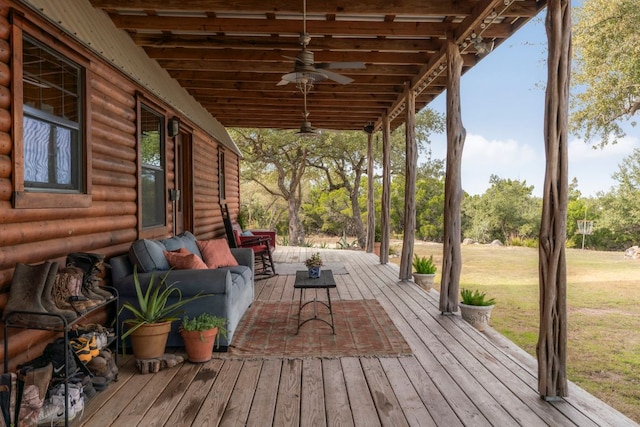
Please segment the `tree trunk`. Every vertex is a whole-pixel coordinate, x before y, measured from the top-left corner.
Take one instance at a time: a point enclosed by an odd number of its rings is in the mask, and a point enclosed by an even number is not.
[[[458,299],[461,264],[461,202],[462,198],[461,175],[461,165],[463,148],[466,135],[466,131],[462,124],[460,98],[460,80],[463,61],[458,47],[452,39],[447,39],[447,67],[448,73],[446,94],[447,100],[447,151],[445,185],[444,232],[443,259],[440,299],[439,308],[442,313],[450,313],[458,311]]]
[[[566,266],[565,251],[568,186],[568,109],[571,57],[571,13],[570,0],[550,0],[547,4],[546,28],[548,39],[548,78],[546,96],[544,131],[545,135],[546,168],[543,197],[543,205],[539,241],[540,319],[539,337],[537,347],[538,371],[538,391],[544,398],[551,399],[568,395],[566,372],[567,339],[566,280]]]
[[[375,214],[374,191],[374,178],[373,143],[373,133],[368,133],[367,154],[367,177],[368,181],[367,194],[367,229],[366,252],[370,253],[374,251],[375,233]]]
[[[389,257],[390,220],[390,180],[391,172],[390,147],[391,143],[390,130],[390,122],[386,113],[383,118],[383,183],[381,209],[381,237],[380,260],[380,264],[387,264]]]
[[[405,128],[405,141],[406,151],[404,213],[404,226],[403,243],[400,267],[399,279],[404,281],[411,280],[412,276],[412,261],[415,235],[416,219],[416,204],[415,195],[416,185],[417,149],[415,135],[415,93],[408,82],[405,88],[406,119]]]

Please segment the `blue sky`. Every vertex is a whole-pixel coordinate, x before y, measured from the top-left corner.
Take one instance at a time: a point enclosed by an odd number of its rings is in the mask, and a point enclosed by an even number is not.
[[[544,28],[545,10],[534,19],[496,49],[462,77],[461,86],[463,124],[467,132],[463,153],[462,172],[462,188],[470,194],[482,194],[489,186],[489,176],[494,174],[504,179],[516,179],[534,186],[533,194],[541,197],[545,166],[544,141],[544,93],[546,81],[546,36]],[[627,137],[615,145],[595,150],[576,136],[570,134],[569,159],[569,179],[578,178],[578,188],[584,196],[595,196],[597,192],[609,190],[616,183],[611,178],[612,173],[618,170],[618,165],[640,145],[640,130],[627,126]],[[439,134],[432,137],[433,158],[446,158],[446,134]],[[428,106],[444,114],[446,110],[444,93]],[[582,2],[574,1],[574,6]]]

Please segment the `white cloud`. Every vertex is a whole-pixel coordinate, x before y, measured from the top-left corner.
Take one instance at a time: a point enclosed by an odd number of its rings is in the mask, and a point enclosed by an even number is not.
[[[640,146],[640,142],[638,138],[634,136],[626,136],[619,140],[617,144],[612,145],[608,145],[603,148],[593,148],[601,142],[597,141],[593,144],[587,144],[581,139],[575,139],[570,141],[569,146],[569,159],[573,162],[579,162],[586,159],[612,159],[621,160],[632,153],[634,149]]]

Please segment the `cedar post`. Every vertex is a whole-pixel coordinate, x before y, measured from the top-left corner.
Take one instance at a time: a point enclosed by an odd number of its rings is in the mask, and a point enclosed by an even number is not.
[[[446,91],[447,115],[447,149],[445,187],[443,262],[439,308],[442,313],[452,313],[458,311],[458,303],[459,283],[461,267],[461,202],[462,198],[461,175],[461,167],[463,147],[466,136],[466,131],[462,124],[460,98],[460,81],[463,62],[458,46],[452,38],[447,39],[447,87]]]
[[[548,40],[548,78],[545,101],[545,118],[544,125],[546,160],[546,169],[543,196],[543,204],[539,240],[540,319],[539,337],[537,347],[538,371],[538,389],[541,396],[549,401],[568,394],[566,371],[567,340],[566,279],[566,265],[565,250],[568,183],[568,106],[571,62],[571,0],[550,0],[547,4],[546,29]]]
[[[374,172],[373,149],[373,134],[368,132],[367,153],[367,175],[368,179],[367,194],[367,229],[366,252],[369,253],[373,252],[375,239],[375,215],[374,192]]]
[[[390,123],[387,113],[383,117],[383,182],[382,191],[381,214],[381,233],[380,264],[387,264],[389,257],[390,219],[390,182],[391,178],[390,143]]]
[[[415,136],[415,93],[408,81],[405,87],[406,120],[405,127],[405,147],[406,151],[405,182],[404,213],[403,247],[401,257],[399,279],[404,281],[411,280],[412,274],[412,261],[415,235],[416,219],[416,207],[415,196],[416,186],[417,148]]]

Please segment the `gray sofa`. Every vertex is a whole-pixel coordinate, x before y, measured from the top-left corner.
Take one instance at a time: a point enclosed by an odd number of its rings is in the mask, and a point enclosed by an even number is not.
[[[157,281],[167,274],[166,284],[173,284],[181,290],[184,299],[199,293],[211,294],[213,297],[202,298],[184,305],[184,314],[193,317],[205,312],[227,319],[227,338],[220,337],[220,346],[225,347],[229,345],[240,320],[254,300],[254,255],[252,250],[247,248],[230,249],[240,266],[196,270],[172,270],[163,253],[164,250],[175,251],[183,247],[202,258],[194,235],[186,231],[182,235],[163,240],[139,240],[133,243],[128,254],[110,258],[113,286],[119,291],[120,305],[126,302],[137,303],[134,282],[134,265],[137,265],[137,273],[144,290],[153,275]],[[180,321],[173,323],[167,346],[172,347],[181,347],[183,343],[178,330]],[[118,319],[119,324],[131,316],[125,309]]]

